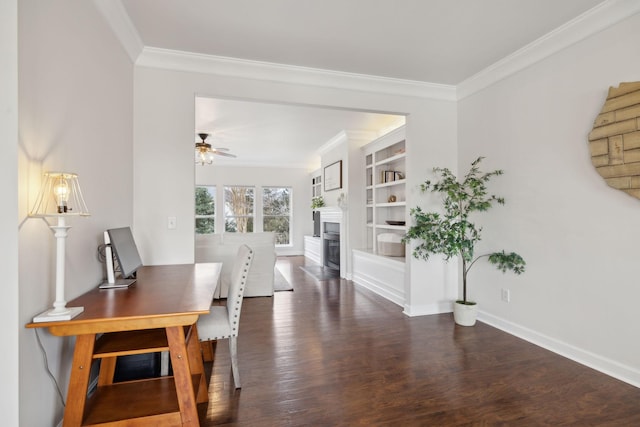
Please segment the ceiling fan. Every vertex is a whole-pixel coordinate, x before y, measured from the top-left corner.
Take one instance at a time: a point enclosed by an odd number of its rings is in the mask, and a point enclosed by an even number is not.
[[[211,144],[207,143],[206,140],[209,134],[205,133],[199,133],[198,135],[201,139],[201,141],[195,143],[195,162],[201,165],[212,164],[214,155],[226,156],[227,157],[236,158],[236,156],[228,152],[229,148],[212,147]]]

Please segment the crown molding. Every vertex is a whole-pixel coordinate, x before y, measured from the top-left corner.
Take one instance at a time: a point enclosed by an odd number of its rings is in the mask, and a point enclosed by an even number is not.
[[[305,163],[270,163],[267,165],[258,161],[242,161],[241,159],[231,160],[223,160],[217,157],[211,165],[195,165],[196,168],[201,167],[205,168],[208,167],[223,167],[236,168],[240,167],[253,168],[278,169],[300,169],[308,172],[310,169],[309,165]]]
[[[306,85],[406,96],[455,101],[456,97],[455,86],[415,81],[327,70],[257,61],[209,55],[151,47],[145,47],[136,62],[137,66],[219,75]]]
[[[337,134],[326,142],[316,150],[316,153],[321,156],[332,150],[342,144],[350,140],[354,140],[364,142],[368,142],[372,141],[378,137],[378,133],[373,131],[366,131],[342,130]]]
[[[640,2],[636,0],[608,0],[594,7],[570,21],[467,79],[457,85],[457,100],[463,99],[512,75],[566,48],[627,18],[640,12]]]
[[[640,2],[636,0],[607,0],[458,84],[457,86],[319,69],[187,52],[145,46],[137,32],[120,0],[92,0],[106,20],[136,66],[272,81],[322,87],[451,101],[461,100],[514,74],[580,41],[640,12]]]
[[[93,2],[106,21],[134,64],[142,51],[143,51],[144,45],[135,27],[129,17],[120,0],[93,0]]]

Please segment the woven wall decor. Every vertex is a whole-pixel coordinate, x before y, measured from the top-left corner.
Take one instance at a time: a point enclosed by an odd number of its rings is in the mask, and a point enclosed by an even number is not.
[[[605,180],[609,186],[623,191],[635,197],[640,199],[640,81],[630,83],[622,83],[617,87],[610,87],[608,96],[600,113],[595,120],[593,129],[589,134],[589,144],[592,162],[598,172]]]

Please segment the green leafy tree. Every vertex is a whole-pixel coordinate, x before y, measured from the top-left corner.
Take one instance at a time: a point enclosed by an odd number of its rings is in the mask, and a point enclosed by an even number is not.
[[[274,231],[276,235],[276,244],[290,244],[290,205],[291,189],[284,187],[265,187],[263,190],[263,231]]]
[[[448,168],[433,168],[434,173],[439,176],[439,181],[433,183],[428,180],[421,184],[422,193],[429,191],[443,195],[443,215],[436,212],[424,212],[420,207],[412,208],[410,212],[414,222],[404,237],[405,242],[412,240],[420,241],[413,251],[414,258],[427,260],[432,254],[443,254],[446,260],[459,255],[462,261],[463,293],[462,304],[475,304],[467,300],[467,275],[472,266],[480,259],[485,257],[502,272],[511,271],[518,275],[525,271],[525,260],[515,252],[506,253],[505,251],[475,255],[475,244],[481,240],[482,228],[477,226],[469,220],[469,215],[473,212],[487,211],[495,203],[504,204],[504,198],[488,194],[487,184],[493,176],[503,175],[502,169],[486,173],[481,172],[478,166],[483,158],[479,157],[471,164],[471,168],[460,182]]]
[[[215,200],[206,187],[196,187],[195,196],[195,213],[196,217],[195,226],[195,232],[198,234],[209,234],[215,232],[215,222],[214,218],[198,218],[198,216],[215,216]]]

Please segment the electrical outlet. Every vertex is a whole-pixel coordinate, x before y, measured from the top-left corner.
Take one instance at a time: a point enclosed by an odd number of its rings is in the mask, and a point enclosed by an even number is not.
[[[168,217],[168,224],[167,222],[168,229],[176,229],[177,227],[177,221],[176,217],[175,217],[171,216],[173,217]]]
[[[501,289],[501,300],[504,302],[510,302],[510,291],[507,289],[503,289],[505,288]]]

